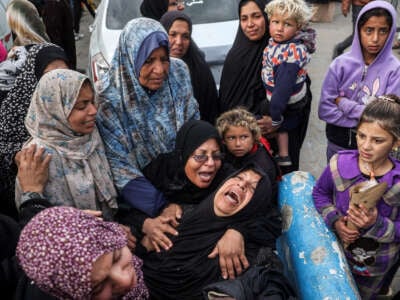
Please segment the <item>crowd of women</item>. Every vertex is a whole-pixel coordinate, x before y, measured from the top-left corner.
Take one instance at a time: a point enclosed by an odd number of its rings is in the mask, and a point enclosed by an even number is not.
[[[240,22],[236,38],[226,58],[218,91],[204,55],[191,38],[192,24],[181,1],[144,0],[140,7],[143,17],[129,21],[122,32],[109,69],[95,89],[87,76],[69,69],[70,61],[62,48],[49,43],[41,20],[35,8],[29,5],[32,26],[8,11],[8,20],[18,42],[0,65],[0,180],[2,199],[0,208],[1,254],[1,289],[11,299],[194,299],[226,297],[237,299],[296,299],[296,292],[285,277],[275,250],[275,242],[281,231],[281,220],[277,205],[277,185],[281,175],[299,168],[300,149],[306,134],[311,104],[310,79],[306,66],[315,50],[315,32],[308,27],[309,11],[303,0],[240,0],[238,8]],[[347,248],[345,252],[363,299],[370,299],[387,292],[399,262],[399,162],[392,157],[392,150],[399,146],[400,64],[390,50],[396,30],[396,10],[387,2],[376,0],[365,6],[359,16],[351,50],[333,61],[326,76],[319,104],[319,117],[326,121],[329,165],[318,181],[313,193],[316,207]],[[377,197],[379,204],[370,207],[350,204],[355,187],[364,182],[375,184],[386,182],[387,189]],[[276,162],[273,154],[282,151],[281,134],[286,134],[289,163]],[[366,248],[365,240],[375,244],[374,254]],[[360,249],[369,253],[372,259],[360,259]],[[346,228],[351,221],[356,228]],[[375,194],[367,189],[363,193]]]

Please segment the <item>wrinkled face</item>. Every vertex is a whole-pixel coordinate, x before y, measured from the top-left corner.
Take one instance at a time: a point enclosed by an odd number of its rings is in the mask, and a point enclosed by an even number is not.
[[[221,166],[222,162],[222,156],[220,148],[216,140],[214,139],[209,139],[197,148],[189,158],[186,163],[184,170],[187,177],[193,184],[200,188],[207,188],[212,182]]]
[[[103,255],[94,262],[91,275],[92,289],[91,299],[96,300],[117,299],[117,296],[122,296],[126,294],[136,285],[137,281],[136,274],[132,262],[132,256],[131,252],[127,246],[124,247]]]
[[[169,70],[169,58],[166,50],[164,47],[160,47],[155,49],[146,60],[140,70],[139,78],[139,83],[144,87],[150,90],[154,91],[158,89],[162,86],[165,79],[167,78]]]
[[[361,162],[367,163],[371,166],[378,166],[386,160],[387,160],[390,152],[397,142],[391,134],[385,130],[376,122],[371,123],[363,122],[359,127],[357,131],[357,144]]]
[[[217,216],[225,217],[234,215],[238,212],[249,203],[254,193],[261,176],[257,173],[252,170],[246,170],[227,180],[218,190],[214,198],[214,211]]]
[[[187,22],[183,20],[179,20],[174,21],[168,32],[170,45],[170,54],[172,57],[181,58],[186,54],[190,45],[190,35],[189,26]]]
[[[64,60],[56,59],[48,64],[44,70],[42,75],[43,75],[48,72],[57,69],[70,69]]]
[[[249,153],[253,146],[255,141],[252,134],[250,130],[245,127],[239,126],[230,126],[224,135],[224,142],[229,152],[233,154],[236,157],[242,157],[248,153]]]
[[[280,43],[285,42],[293,38],[296,34],[299,29],[299,26],[294,18],[289,18],[287,14],[281,15],[283,14],[273,14],[270,19],[269,28],[271,36],[275,42]]]
[[[251,1],[241,7],[240,12],[240,25],[243,32],[249,40],[253,41],[257,41],[261,39],[264,35],[266,30],[266,26],[264,17],[262,12],[255,2]]]
[[[362,50],[363,55],[366,65],[372,63],[375,58],[379,53],[384,46],[390,32],[390,28],[385,16],[374,16],[369,18],[367,22],[361,27],[359,32]]]
[[[69,125],[74,132],[81,134],[89,134],[93,131],[95,127],[95,123],[96,119],[97,109],[94,98],[94,92],[90,84],[83,83],[76,102],[68,118]]]
[[[177,10],[180,11],[184,10],[185,6],[184,1],[182,0],[169,0],[168,9],[167,11],[173,11]]]

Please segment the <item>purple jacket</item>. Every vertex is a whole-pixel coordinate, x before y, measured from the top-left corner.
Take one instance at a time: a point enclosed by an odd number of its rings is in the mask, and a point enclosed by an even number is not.
[[[351,50],[335,59],[330,66],[323,83],[319,105],[319,118],[327,123],[349,128],[355,127],[364,108],[372,96],[379,96],[385,94],[400,94],[400,61],[392,54],[392,45],[396,32],[396,12],[390,3],[383,1],[372,1],[363,7],[357,20],[357,28],[360,17],[368,10],[378,7],[381,7],[389,11],[392,16],[393,22],[389,35],[384,46],[376,58],[369,66],[366,66],[363,57],[358,30],[355,31]],[[343,98],[337,106],[335,103],[335,99],[339,96]]]
[[[360,230],[361,237],[373,239],[378,246],[375,257],[375,263],[366,267],[369,275],[376,275],[385,273],[393,264],[397,258],[400,245],[400,216],[399,212],[400,200],[400,162],[396,160],[392,160],[394,168],[379,179],[379,181],[387,181],[388,188],[381,200],[377,203],[378,215],[376,223],[371,227],[364,230]],[[341,216],[345,216],[349,206],[349,191],[350,187],[357,183],[367,180],[362,174],[358,166],[358,157],[359,155],[357,150],[341,151],[331,158],[330,164],[324,171],[318,180],[313,190],[313,198],[315,206],[318,211],[322,216],[327,225],[332,229],[335,221]],[[354,253],[347,250],[345,252],[351,266],[354,266]]]

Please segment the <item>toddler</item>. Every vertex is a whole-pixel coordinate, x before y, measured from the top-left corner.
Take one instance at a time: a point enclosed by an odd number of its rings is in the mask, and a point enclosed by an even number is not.
[[[310,9],[303,0],[274,0],[266,5],[265,10],[268,16],[269,22],[270,39],[263,53],[262,70],[262,78],[266,92],[266,96],[269,103],[269,111],[272,121],[272,126],[278,130],[277,138],[277,142],[279,150],[277,161],[280,166],[289,166],[293,164],[289,155],[289,140],[287,131],[291,130],[297,127],[301,121],[299,112],[307,105],[307,75],[306,66],[310,60],[310,54],[315,51],[315,30],[305,27],[311,15]],[[297,147],[297,145],[290,145],[292,147]]]

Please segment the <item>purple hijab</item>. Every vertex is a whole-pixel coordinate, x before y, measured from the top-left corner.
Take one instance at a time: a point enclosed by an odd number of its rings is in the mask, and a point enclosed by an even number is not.
[[[37,215],[26,225],[21,234],[16,253],[20,264],[28,277],[32,279],[39,288],[53,296],[63,299],[87,299],[92,291],[91,278],[91,273],[94,262],[102,255],[124,247],[127,243],[126,235],[117,223],[105,222],[78,209],[70,207],[53,207],[43,211]],[[144,284],[141,268],[142,261],[133,255],[133,263],[137,278],[137,284],[123,299],[146,299],[148,294],[147,289]]]

